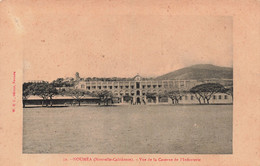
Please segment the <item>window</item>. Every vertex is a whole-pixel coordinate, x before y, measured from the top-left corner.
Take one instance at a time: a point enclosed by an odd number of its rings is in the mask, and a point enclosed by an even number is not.
[[[171,87],[173,87],[173,82],[169,82],[169,87],[173,88]]]
[[[216,96],[214,94],[213,97],[214,101],[216,98]]]
[[[103,86],[104,89],[108,88],[106,87],[108,86]]]
[[[185,86],[184,85],[184,81],[181,81],[180,84],[181,87]]]
[[[228,96],[226,95],[223,97],[226,99],[228,99]]]
[[[93,89],[96,89],[96,86],[92,86]]]
[[[123,86],[120,86],[120,89],[123,89]]]
[[[125,88],[129,88],[129,86],[125,86]]]
[[[152,85],[147,85],[148,88],[152,87],[150,86]]]
[[[138,82],[136,82],[136,88],[139,89],[140,87],[140,83]]]
[[[143,90],[146,86],[144,85],[142,86]]]
[[[153,88],[156,88],[157,86],[158,85],[153,85]]]
[[[131,89],[134,89],[134,86],[131,86]]]
[[[159,88],[163,87],[161,86],[163,85],[158,85]]]
[[[194,96],[191,96],[191,100],[193,100]]]
[[[98,86],[98,89],[101,89],[101,86]]]
[[[90,90],[90,86],[87,86],[87,89]]]
[[[222,99],[222,97],[223,96],[219,95],[219,99]]]
[[[112,86],[109,86],[110,89],[112,89]]]
[[[140,95],[140,91],[138,91],[140,90],[136,91],[136,95]]]
[[[114,86],[115,89],[119,88],[117,87],[119,86]]]
[[[179,100],[182,100],[182,96],[181,95]]]

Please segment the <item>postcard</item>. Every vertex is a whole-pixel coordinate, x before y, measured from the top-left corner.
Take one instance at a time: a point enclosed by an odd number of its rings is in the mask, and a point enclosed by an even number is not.
[[[21,1],[17,2],[5,0],[0,2],[0,32],[1,70],[2,74],[1,85],[2,98],[0,131],[1,135],[0,163],[6,165],[152,165],[259,165],[259,87],[258,83],[259,73],[259,11],[260,6],[259,1],[216,2],[202,1],[117,1],[111,0],[91,1]]]

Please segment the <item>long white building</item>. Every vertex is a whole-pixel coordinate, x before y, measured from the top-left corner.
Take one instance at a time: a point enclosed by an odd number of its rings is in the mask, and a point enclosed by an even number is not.
[[[148,100],[146,96],[147,93],[151,93],[162,94],[166,90],[172,90],[177,89],[185,91],[189,91],[193,87],[199,84],[206,83],[219,83],[225,86],[232,84],[233,80],[201,80],[203,81],[194,80],[147,80],[138,75],[136,75],[132,80],[126,81],[80,81],[74,88],[87,90],[91,92],[105,90],[111,91],[116,98],[117,96],[122,103],[127,102],[126,98],[130,96],[133,103],[146,103],[152,102],[156,103],[171,102],[169,98],[165,100],[165,97],[161,97],[157,95],[155,100]],[[217,94],[212,98],[211,103],[232,103],[232,97],[225,94]],[[192,94],[187,94],[181,98],[179,102],[182,103],[199,103]]]

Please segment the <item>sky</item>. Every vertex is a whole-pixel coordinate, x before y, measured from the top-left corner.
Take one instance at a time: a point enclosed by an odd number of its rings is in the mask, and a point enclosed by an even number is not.
[[[232,17],[219,16],[169,15],[159,12],[141,13],[137,13],[130,10],[117,12],[118,6],[114,9],[110,8],[103,11],[97,5],[73,4],[66,3],[53,5],[49,5],[33,3],[29,6],[9,7],[5,9],[7,14],[6,17],[11,29],[16,33],[21,36],[23,43],[23,65],[24,81],[33,80],[43,80],[50,81],[62,77],[73,77],[76,72],[79,72],[81,77],[134,77],[138,72],[141,76],[148,77],[158,76],[188,66],[198,64],[211,64],[221,66],[232,67],[233,62],[232,31]]]

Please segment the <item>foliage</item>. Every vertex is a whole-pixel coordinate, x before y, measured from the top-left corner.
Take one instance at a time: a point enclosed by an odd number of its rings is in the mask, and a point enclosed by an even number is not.
[[[129,101],[133,101],[133,97],[128,95],[124,96],[124,101],[129,102]]]
[[[78,104],[80,107],[81,99],[85,97],[85,95],[89,95],[91,93],[89,92],[84,90],[78,89],[68,89],[64,91],[63,90],[63,95],[65,95],[70,96],[78,101]]]
[[[180,98],[186,94],[188,92],[184,91],[178,89],[174,89],[176,90],[171,90],[165,91],[165,96],[169,97],[172,101],[173,104],[178,104],[180,99],[182,99]]]
[[[217,93],[224,92],[225,89],[224,86],[218,83],[207,83],[205,84],[201,84],[194,87],[190,89],[190,92],[195,95],[198,100],[200,103],[201,105],[201,99],[203,99],[204,103],[210,104],[209,103],[209,102],[213,94]]]
[[[42,81],[44,82],[32,83],[24,83],[23,86],[23,99],[27,99],[29,95],[35,95],[41,97],[43,99],[42,106],[44,105],[44,101],[46,102],[46,106],[48,106],[48,104],[47,100],[50,99],[51,105],[52,107],[52,100],[53,96],[57,95],[58,93],[57,89],[55,88],[53,84],[50,84],[47,82]]]
[[[146,94],[146,98],[149,99],[151,99],[154,103],[156,99],[156,97],[159,95],[157,93],[153,92],[149,92],[147,93]]]
[[[105,90],[101,90],[103,91],[97,91],[92,94],[94,96],[99,98],[101,103],[103,103],[105,105],[109,105],[109,103],[110,101],[113,105],[113,99],[112,101],[113,97],[113,93],[111,91]]]
[[[22,91],[23,89],[22,98],[23,100],[27,100],[29,96],[33,94],[33,88],[32,90],[31,85],[34,83],[29,82],[27,83],[23,83],[23,87]],[[25,101],[23,101],[23,107],[25,107]]]
[[[56,80],[52,81],[53,86],[56,87],[73,87],[75,84],[75,82],[73,78],[71,79],[57,78]]]
[[[229,87],[224,89],[224,93],[226,93],[226,94],[231,96],[233,100],[233,86]]]
[[[23,97],[22,95],[23,100],[27,100],[29,96],[33,93],[33,91],[30,85],[34,84],[30,82],[27,83],[23,83]]]
[[[157,95],[158,94],[154,92],[150,93],[152,92],[148,92],[147,94],[146,92],[146,97],[149,98],[155,98]]]

